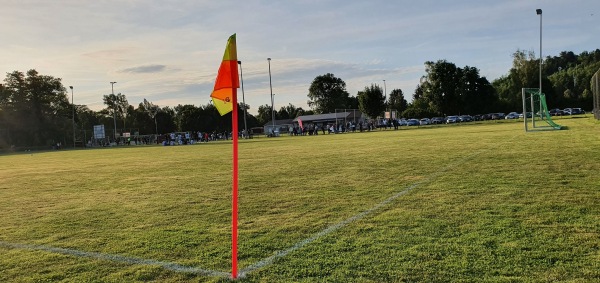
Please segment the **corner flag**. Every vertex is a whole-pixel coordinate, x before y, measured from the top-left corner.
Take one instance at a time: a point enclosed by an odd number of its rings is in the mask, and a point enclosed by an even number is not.
[[[239,88],[238,68],[236,38],[236,33],[229,37],[221,65],[220,65],[215,83],[214,89],[211,95],[214,105],[222,116],[232,111],[232,127],[233,149],[232,196],[232,279],[237,278],[237,258],[238,218],[238,121],[237,98],[237,88]]]

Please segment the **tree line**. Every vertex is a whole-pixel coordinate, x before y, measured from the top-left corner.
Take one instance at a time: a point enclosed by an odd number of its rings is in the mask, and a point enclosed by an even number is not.
[[[537,88],[539,84],[539,60],[532,51],[517,50],[513,55],[513,65],[507,74],[491,82],[481,75],[479,69],[470,66],[458,67],[453,63],[443,60],[425,62],[425,73],[422,77],[413,94],[411,104],[407,102],[401,89],[394,89],[387,96],[380,85],[373,84],[358,92],[355,96],[351,96],[346,90],[344,81],[331,74],[326,74],[318,77],[312,82],[308,95],[308,105],[318,113],[332,112],[336,108],[357,108],[371,117],[377,117],[387,110],[396,110],[400,117],[413,118],[467,114],[482,114],[494,112],[518,112],[522,107],[521,88]],[[583,52],[577,55],[572,52],[562,52],[557,56],[549,56],[544,59],[542,66],[542,89],[546,96],[549,107],[555,108],[576,107],[591,110],[593,100],[590,81],[594,73],[600,69],[600,48],[592,52]]]
[[[114,131],[144,134],[162,134],[180,131],[218,132],[231,130],[231,113],[221,117],[213,104],[197,105],[158,106],[145,99],[136,106],[131,105],[124,94],[111,94],[102,96],[106,108],[95,112],[84,105],[72,105],[69,101],[68,92],[60,78],[40,74],[35,70],[30,70],[25,73],[18,71],[8,72],[0,87],[0,150],[16,146],[21,148],[32,147],[43,147],[61,142],[72,146],[73,140],[83,140],[86,132],[91,130],[94,125],[104,125],[108,136]],[[270,121],[273,113],[276,119],[293,119],[298,116],[334,112],[338,109],[359,109],[373,119],[382,115],[384,111],[395,110],[401,117],[416,118],[462,114],[475,114],[516,111],[521,110],[521,87],[536,88],[539,84],[539,60],[532,51],[517,50],[513,55],[513,65],[507,74],[491,82],[481,75],[478,68],[469,66],[458,67],[453,63],[443,60],[425,62],[425,72],[412,95],[412,101],[408,103],[402,89],[394,89],[387,95],[379,84],[371,84],[352,96],[346,91],[346,82],[330,73],[317,76],[310,85],[307,95],[309,110],[289,104],[273,112],[270,105],[259,105],[257,115],[246,114],[247,128],[260,127]],[[556,56],[545,57],[542,67],[542,85],[550,108],[579,107],[588,109],[592,106],[591,77],[600,67],[600,48],[594,51],[577,54],[565,51]],[[244,129],[244,109],[249,110],[251,106],[239,104],[239,129]]]

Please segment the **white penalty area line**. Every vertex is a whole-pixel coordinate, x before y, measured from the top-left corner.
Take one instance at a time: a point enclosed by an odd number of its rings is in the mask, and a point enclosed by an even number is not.
[[[230,277],[230,273],[180,265],[176,263],[130,257],[118,255],[82,251],[78,250],[53,247],[42,245],[21,244],[15,243],[11,243],[0,241],[0,247],[4,247],[8,248],[17,249],[36,250],[62,254],[71,256],[84,257],[136,265],[152,265],[159,266],[167,270],[178,272],[190,273],[220,277]]]
[[[461,164],[488,150],[482,150],[473,153],[457,161],[450,164],[434,173],[426,178],[411,185],[405,189],[395,194],[367,210],[344,220],[336,224],[332,225],[308,238],[299,242],[287,249],[276,252],[275,254],[243,269],[238,274],[240,279],[249,273],[261,268],[271,265],[276,259],[281,258],[313,242],[318,239],[342,228],[373,213],[383,207],[386,206],[398,198],[408,193],[422,184],[430,182],[443,175],[456,166]]]
[[[456,166],[461,164],[488,150],[481,150],[452,163],[430,175],[426,178],[413,184],[379,203],[369,209],[328,227],[310,237],[299,242],[287,249],[276,252],[275,254],[245,268],[238,272],[238,278],[242,278],[252,272],[270,265],[277,259],[284,257],[293,252],[319,239],[371,214],[423,184],[430,182],[443,175]],[[167,270],[177,272],[197,274],[216,277],[231,278],[231,273],[200,268],[181,265],[177,263],[123,256],[119,255],[91,252],[40,245],[12,243],[0,241],[0,247],[14,249],[37,250],[73,256],[91,258],[136,265],[152,265],[159,266]]]

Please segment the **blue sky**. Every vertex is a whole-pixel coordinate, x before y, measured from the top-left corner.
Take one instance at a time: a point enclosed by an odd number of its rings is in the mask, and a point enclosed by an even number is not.
[[[402,89],[409,100],[424,71],[424,62],[445,59],[460,67],[473,66],[491,81],[507,73],[512,64],[511,54],[518,49],[532,50],[539,54],[539,19],[534,10],[543,8],[543,55],[556,55],[565,50],[577,53],[600,49],[600,0],[518,0],[494,1],[482,0],[432,1],[374,0],[366,1],[308,0],[288,1],[232,0],[206,1],[101,0],[95,1],[68,0],[58,1],[0,0],[0,69],[3,73],[35,69],[42,74],[62,78],[64,86],[74,85],[75,104],[84,104],[95,110],[104,108],[102,96],[111,92],[110,81],[116,81],[115,93],[124,93],[132,105],[137,106],[145,98],[161,106],[184,104],[204,105],[208,103],[227,38],[237,32],[238,59],[242,61],[246,103],[251,106],[250,113],[256,113],[258,106],[271,103],[267,57],[271,58],[272,84],[276,109],[289,104],[307,109],[307,90],[315,77],[330,72],[346,82],[348,92],[353,95],[371,84],[386,85],[387,91],[398,88]]]

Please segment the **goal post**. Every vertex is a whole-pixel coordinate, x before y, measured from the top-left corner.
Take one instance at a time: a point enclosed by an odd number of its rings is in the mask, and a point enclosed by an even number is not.
[[[559,130],[563,127],[554,122],[548,110],[545,94],[541,93],[538,88],[523,88],[522,91],[523,113],[524,128],[526,132],[534,130]]]

